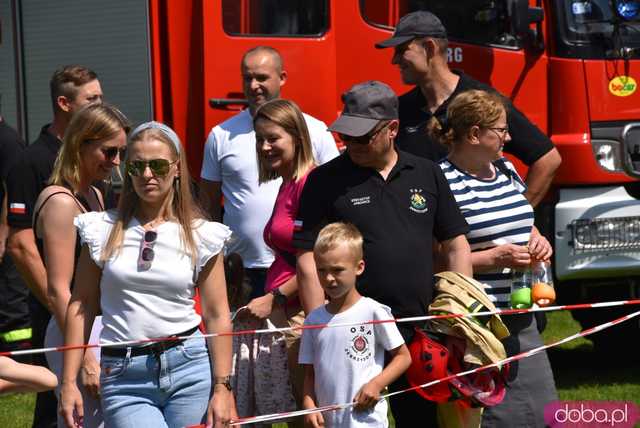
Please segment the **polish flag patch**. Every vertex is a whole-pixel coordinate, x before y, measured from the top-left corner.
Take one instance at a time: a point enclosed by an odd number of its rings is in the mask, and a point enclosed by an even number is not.
[[[303,226],[303,222],[300,220],[295,220],[294,223],[294,231],[301,231]]]
[[[26,214],[26,205],[22,203],[11,203],[9,206],[9,212],[13,214]]]

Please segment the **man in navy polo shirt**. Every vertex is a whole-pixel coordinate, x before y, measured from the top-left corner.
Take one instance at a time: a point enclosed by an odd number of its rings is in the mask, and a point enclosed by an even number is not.
[[[293,243],[298,249],[298,281],[301,298],[313,302],[313,307],[320,306],[325,300],[317,278],[311,250],[319,230],[328,223],[342,220],[353,224],[363,233],[366,270],[358,279],[358,292],[391,307],[394,317],[424,316],[432,300],[433,286],[433,247],[436,242],[441,245],[440,254],[444,269],[472,275],[470,248],[465,237],[469,228],[458,208],[445,178],[434,162],[395,149],[394,140],[398,132],[398,100],[391,88],[382,82],[369,81],[354,86],[343,95],[344,111],[329,129],[340,134],[347,151],[337,158],[315,169],[309,176],[302,194]],[[390,398],[391,408],[398,428],[412,426],[420,419],[421,426],[436,426],[435,407],[414,393],[404,393]],[[401,323],[398,327],[408,343],[412,338],[412,327]],[[408,387],[403,377],[390,386],[392,391]]]
[[[447,105],[460,93],[472,89],[479,89],[491,92],[498,92],[492,87],[478,81],[459,71],[450,69],[447,60],[448,39],[446,30],[439,18],[430,12],[421,10],[407,14],[400,19],[392,37],[375,44],[376,48],[394,48],[392,64],[398,65],[404,84],[415,85],[413,89],[399,97],[399,114],[400,126],[397,144],[400,149],[432,160],[436,162],[446,156],[447,150],[437,142],[432,140],[426,131],[429,121],[435,119],[445,126]],[[508,126],[512,140],[505,147],[505,152],[512,154],[529,167],[526,179],[527,189],[525,196],[534,207],[543,199],[561,162],[560,155],[549,138],[531,122],[512,104],[508,101]]]

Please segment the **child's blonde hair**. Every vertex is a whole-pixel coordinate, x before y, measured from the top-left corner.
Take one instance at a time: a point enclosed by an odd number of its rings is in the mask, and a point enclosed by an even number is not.
[[[319,233],[314,246],[314,253],[324,253],[335,248],[340,244],[344,244],[348,247],[356,262],[363,260],[363,237],[359,230],[352,224],[339,222],[327,224]]]

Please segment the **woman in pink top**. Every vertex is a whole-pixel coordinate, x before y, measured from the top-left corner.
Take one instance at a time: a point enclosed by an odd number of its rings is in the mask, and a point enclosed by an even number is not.
[[[296,279],[295,249],[292,245],[295,220],[303,187],[309,173],[315,166],[308,129],[302,113],[294,102],[277,98],[264,104],[256,112],[254,118],[254,127],[256,135],[256,147],[260,182],[283,178],[275,203],[272,215],[264,230],[264,240],[274,252],[275,260],[268,270],[265,285],[266,295],[254,299],[248,303],[245,315],[279,327],[298,326],[304,323],[304,313],[298,297],[298,287]],[[284,336],[287,353],[286,357],[289,369],[289,379],[298,408],[301,408],[303,373],[297,363],[300,333],[296,331]],[[288,387],[286,375],[266,391],[262,387],[260,393],[254,389],[257,409],[263,407],[258,400],[269,401],[264,395],[276,396],[281,402]],[[271,357],[268,363],[261,363],[258,356],[254,361],[252,369],[256,371],[268,369],[259,365],[271,365],[270,377],[274,376],[274,371],[279,364]],[[301,421],[290,422],[288,426],[303,426]],[[242,416],[243,403],[238,402],[238,413]]]

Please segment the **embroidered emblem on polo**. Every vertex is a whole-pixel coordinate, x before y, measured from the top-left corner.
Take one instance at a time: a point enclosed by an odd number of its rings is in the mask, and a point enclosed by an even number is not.
[[[424,213],[428,211],[428,208],[426,202],[426,198],[422,194],[422,189],[410,189],[410,205],[409,209],[415,212],[420,213]]]
[[[371,203],[371,199],[370,196],[363,196],[365,197],[351,198],[351,200],[350,200],[353,206],[363,205],[365,204],[369,204]]]
[[[368,360],[372,355],[370,342],[372,339],[372,331],[371,326],[350,327],[351,336],[348,345],[345,349],[345,353],[352,361],[360,362]]]

